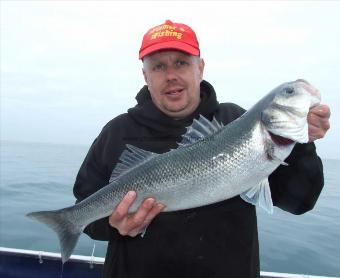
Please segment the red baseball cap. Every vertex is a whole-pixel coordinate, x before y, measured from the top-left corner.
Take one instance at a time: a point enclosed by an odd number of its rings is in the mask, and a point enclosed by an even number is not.
[[[199,44],[195,32],[188,26],[184,24],[178,23],[174,23],[169,20],[166,20],[165,23],[152,28],[144,35],[141,47],[139,51],[139,59],[143,59],[147,55],[159,50],[168,49],[173,49],[185,52],[191,55],[197,56],[201,55],[200,54]]]

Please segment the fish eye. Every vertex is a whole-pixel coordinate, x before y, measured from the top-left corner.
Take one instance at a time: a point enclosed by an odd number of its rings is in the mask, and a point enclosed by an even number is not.
[[[294,92],[294,88],[292,87],[289,87],[285,88],[285,93],[289,94],[293,94]]]

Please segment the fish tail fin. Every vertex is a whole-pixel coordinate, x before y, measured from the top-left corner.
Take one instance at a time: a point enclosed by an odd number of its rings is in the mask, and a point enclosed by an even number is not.
[[[61,252],[62,262],[64,263],[68,260],[72,253],[82,232],[83,228],[73,223],[67,216],[64,209],[59,210],[51,211],[41,211],[28,213],[26,217],[32,218],[41,222],[45,224],[52,229],[57,233],[59,239]]]
[[[267,178],[263,180],[259,183],[259,184],[245,192],[240,195],[241,198],[245,201],[250,203],[254,205],[258,205],[270,214],[274,213],[273,212],[273,205],[269,183]]]

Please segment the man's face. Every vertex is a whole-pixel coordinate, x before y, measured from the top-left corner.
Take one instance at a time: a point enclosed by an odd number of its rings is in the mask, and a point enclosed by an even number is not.
[[[204,61],[198,57],[189,55],[182,52],[168,50],[170,51],[161,51],[146,56],[143,61],[143,71],[144,77],[153,101],[158,108],[168,116],[178,119],[183,118],[193,113],[200,103],[200,84],[203,77]]]

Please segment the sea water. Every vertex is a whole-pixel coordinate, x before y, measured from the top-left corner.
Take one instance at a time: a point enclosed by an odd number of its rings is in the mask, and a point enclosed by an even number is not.
[[[88,150],[88,146],[64,145],[36,143],[29,143],[7,142],[2,141],[0,147],[1,151],[0,172],[0,246],[5,247],[27,249],[52,252],[59,252],[59,245],[55,233],[44,225],[25,217],[25,214],[32,211],[57,209],[74,204],[75,200],[72,191],[74,181],[78,170]],[[275,208],[272,216],[258,209],[258,220],[260,247],[261,270],[266,271],[333,276],[340,276],[340,160],[330,160],[324,159],[325,186],[314,209],[304,215],[296,216]],[[94,242],[96,246],[94,256],[105,256],[106,243],[89,239],[86,235],[82,235],[73,254],[86,255],[91,255]]]

